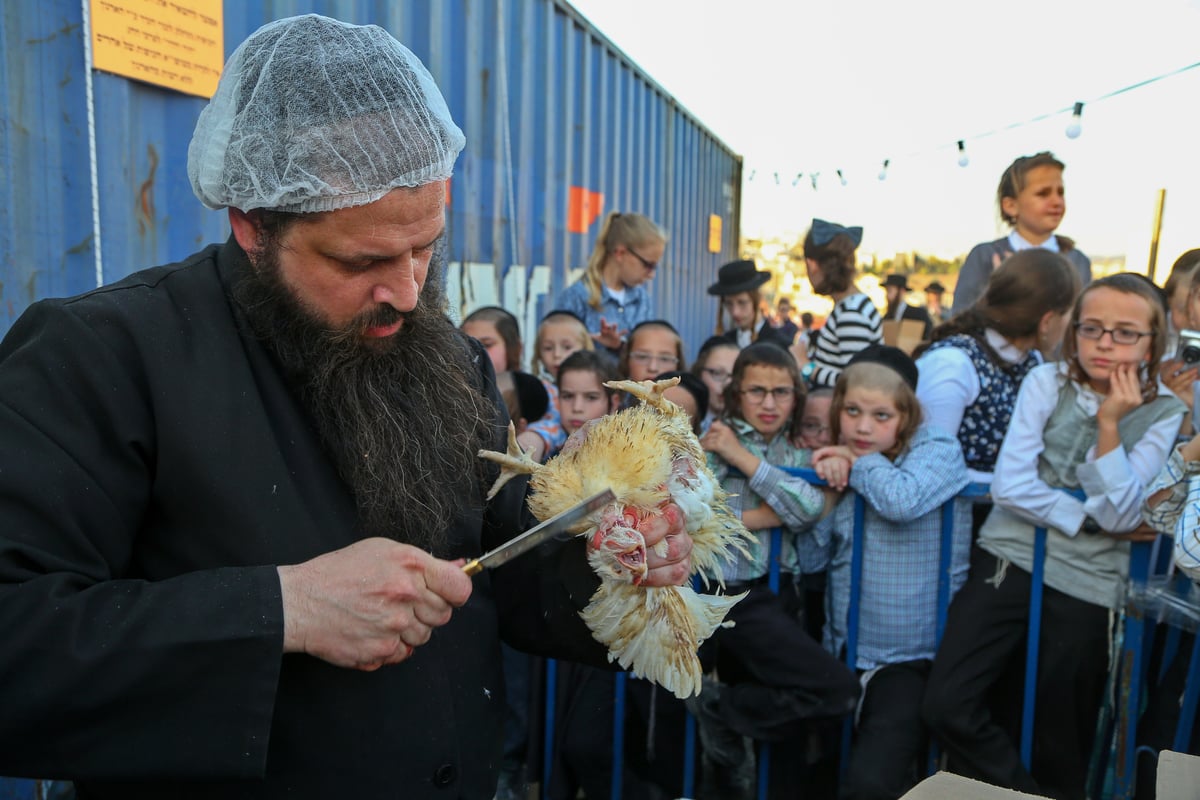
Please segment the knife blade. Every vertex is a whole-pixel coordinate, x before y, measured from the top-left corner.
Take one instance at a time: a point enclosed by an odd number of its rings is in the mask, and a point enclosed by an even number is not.
[[[528,551],[550,538],[564,531],[576,522],[594,511],[615,500],[615,496],[610,488],[591,497],[542,522],[485,554],[464,564],[462,570],[471,577],[485,569],[497,567]]]

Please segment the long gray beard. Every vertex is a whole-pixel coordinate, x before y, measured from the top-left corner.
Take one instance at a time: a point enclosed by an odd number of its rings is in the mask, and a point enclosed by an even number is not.
[[[256,264],[234,288],[234,295],[256,332],[266,342],[301,395],[325,447],[355,496],[364,535],[389,537],[442,555],[448,527],[482,503],[482,463],[476,454],[480,448],[492,448],[497,410],[484,394],[478,366],[464,337],[447,318],[441,254],[435,256],[417,307],[405,315],[385,305],[355,319],[342,330],[332,330],[301,303],[281,280],[277,247],[268,245],[259,252]],[[402,330],[385,341],[367,341],[360,335],[367,327],[388,325],[403,317]]]

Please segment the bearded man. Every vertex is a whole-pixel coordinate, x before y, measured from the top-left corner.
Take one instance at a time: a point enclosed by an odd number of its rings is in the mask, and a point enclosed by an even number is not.
[[[204,204],[228,210],[232,236],[180,263],[151,269],[79,297],[36,303],[0,343],[0,655],[0,774],[74,779],[81,798],[248,797],[492,797],[498,768],[504,695],[499,670],[499,634],[526,648],[603,664],[605,655],[576,616],[595,586],[580,542],[553,544],[472,581],[460,566],[529,523],[517,483],[485,503],[490,478],[475,455],[480,448],[502,449],[506,424],[488,357],[447,320],[439,248],[445,232],[445,185],[464,140],[424,65],[384,31],[308,15],[265,25],[233,53],[189,149],[189,178]],[[667,557],[652,556],[651,584],[682,583],[690,568],[686,532],[646,530],[649,546],[665,538]]]

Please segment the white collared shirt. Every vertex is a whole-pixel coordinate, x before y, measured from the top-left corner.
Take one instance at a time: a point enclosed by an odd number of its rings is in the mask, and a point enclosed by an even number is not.
[[[967,408],[977,401],[981,389],[978,373],[966,352],[960,348],[947,346],[931,350],[920,357],[917,362],[919,373],[917,396],[921,404],[926,422],[956,436]],[[990,328],[985,330],[985,340],[1007,364],[1019,364],[1027,357],[1027,353],[1014,345],[996,331]],[[986,483],[991,481],[992,473],[969,469],[972,482]]]
[[[1015,229],[1007,237],[1012,250],[1015,252],[1028,249],[1039,248],[1058,253],[1060,249],[1057,237],[1052,234],[1041,244],[1032,244],[1019,235]]]
[[[1086,516],[1091,516],[1107,531],[1129,531],[1141,522],[1141,509],[1145,489],[1158,474],[1171,449],[1181,421],[1181,416],[1172,416],[1149,427],[1144,436],[1127,450],[1123,445],[1097,458],[1093,444],[1075,473],[1088,500],[1082,501],[1044,483],[1038,475],[1037,460],[1045,445],[1042,436],[1046,422],[1057,405],[1059,391],[1065,378],[1065,365],[1060,363],[1034,368],[1023,380],[1011,424],[1001,447],[992,484],[992,496],[1016,515],[1033,524],[1054,527],[1071,537],[1077,532]],[[1085,385],[1077,385],[1076,403],[1086,416],[1094,417],[1104,397]],[[1169,390],[1159,382],[1159,393],[1170,396]]]

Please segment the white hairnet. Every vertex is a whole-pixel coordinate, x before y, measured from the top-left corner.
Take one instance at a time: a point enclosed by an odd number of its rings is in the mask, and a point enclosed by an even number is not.
[[[351,25],[319,15],[306,15],[270,22],[248,37],[229,58],[215,94],[200,115],[188,152],[188,175],[198,199],[210,208],[232,207],[247,211],[258,208],[298,212],[326,211],[370,203],[397,187],[413,187],[448,178],[465,142],[429,72],[416,56],[380,27]]]

